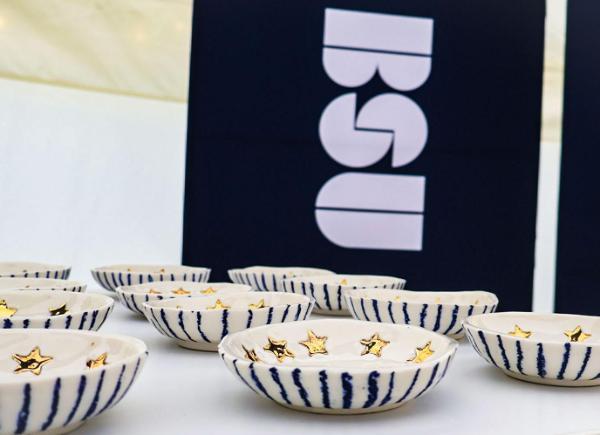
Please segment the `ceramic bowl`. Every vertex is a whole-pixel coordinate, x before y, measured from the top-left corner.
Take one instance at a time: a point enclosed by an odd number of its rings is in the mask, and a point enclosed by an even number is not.
[[[378,324],[350,319],[321,319],[254,328],[227,336],[219,346],[219,351],[228,369],[253,391],[286,407],[309,412],[339,414],[356,414],[383,411],[397,407],[424,394],[431,389],[444,377],[457,348],[457,342],[446,337],[421,328],[406,325]]]
[[[317,276],[334,274],[334,272],[325,269],[298,267],[277,267],[254,266],[238,269],[230,269],[228,272],[230,279],[236,283],[251,285],[254,290],[261,291],[283,291],[282,281],[288,278],[304,276]]]
[[[307,295],[315,299],[315,307],[314,312],[320,314],[341,315],[345,315],[349,314],[346,303],[343,297],[343,292],[353,289],[364,288],[374,288],[403,289],[406,283],[404,279],[389,276],[355,275],[328,275],[324,276],[312,276],[287,279],[283,281],[283,287],[285,292],[296,293]]]
[[[0,410],[0,434],[62,434],[72,431],[84,422],[116,405],[126,394],[141,371],[147,353],[145,344],[136,338],[98,334],[94,332],[76,331],[40,330],[20,330],[0,331]]]
[[[147,318],[160,333],[176,340],[177,344],[185,348],[196,350],[216,351],[219,343],[227,334],[262,325],[276,323],[292,322],[306,319],[312,310],[313,306],[311,299],[305,296],[274,293],[243,292],[221,296],[213,296],[197,298],[171,299],[143,303],[144,312]]]
[[[407,324],[422,327],[458,339],[464,337],[463,320],[468,316],[490,312],[494,312],[498,304],[498,298],[492,293],[483,291],[431,292],[378,289],[358,289],[344,292],[344,297],[352,315],[355,319],[377,322]]]
[[[105,289],[111,291],[115,291],[118,286],[127,286],[149,282],[174,281],[181,281],[204,282],[208,281],[210,273],[210,269],[201,267],[158,265],[135,265],[123,264],[94,268],[91,272],[96,282]]]
[[[77,281],[59,279],[37,278],[0,278],[0,291],[7,290],[51,290],[73,292],[85,292],[87,287],[85,283]]]
[[[61,292],[47,290],[33,291],[18,291],[6,290],[0,292],[0,328],[6,329],[17,328],[73,329],[96,331],[102,326],[113,308],[114,300],[106,295],[83,293]]]
[[[71,270],[70,266],[46,264],[30,262],[0,262],[0,278],[43,278],[64,279],[68,278]]]
[[[121,303],[130,310],[138,314],[145,315],[142,307],[143,303],[157,300],[161,300],[170,298],[193,297],[198,297],[214,295],[221,296],[232,293],[238,293],[252,290],[250,286],[240,284],[228,283],[201,283],[178,281],[166,282],[151,283],[129,286],[117,287],[116,292]]]
[[[508,375],[518,379],[536,383],[566,386],[585,386],[600,385],[600,317],[562,314],[547,314],[511,312],[478,315],[467,318],[464,323],[468,338],[474,348],[481,357],[501,370]]]

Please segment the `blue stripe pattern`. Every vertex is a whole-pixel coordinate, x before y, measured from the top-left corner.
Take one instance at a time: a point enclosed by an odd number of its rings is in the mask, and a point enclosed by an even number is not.
[[[100,315],[104,316],[104,321],[112,311],[113,305],[95,310],[90,310],[79,312],[75,314],[71,314],[52,316],[45,318],[18,318],[20,317],[5,318],[0,325],[2,329],[24,329],[33,328],[56,329],[71,329],[97,331],[101,326],[105,322],[97,323],[96,318]],[[88,322],[88,316],[91,316],[92,321]]]
[[[142,273],[128,272],[92,270],[91,272],[94,279],[97,283],[105,289],[110,291],[114,291],[121,286],[136,284],[142,284],[147,282],[178,281],[207,282],[210,275],[210,269],[196,268],[194,272],[190,274],[186,272],[172,273]]]

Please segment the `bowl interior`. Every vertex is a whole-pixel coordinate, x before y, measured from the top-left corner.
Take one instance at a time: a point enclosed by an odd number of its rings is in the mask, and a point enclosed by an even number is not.
[[[47,330],[14,330],[3,332],[0,336],[0,382],[20,382],[37,378],[41,379],[50,376],[62,376],[90,372],[86,362],[94,360],[106,352],[106,364],[117,365],[128,359],[137,357],[145,351],[146,347],[140,340],[128,337],[110,336],[91,332]],[[39,377],[27,370],[18,373],[14,372],[21,364],[14,360],[15,355],[28,356],[37,346],[41,357],[52,357],[47,363],[43,364],[42,372]]]
[[[66,266],[49,264],[30,262],[0,262],[0,275],[5,275],[27,273],[43,272],[50,271],[66,269]]]
[[[69,280],[51,279],[47,278],[0,278],[0,290],[16,290],[33,288],[31,289],[47,289],[84,286],[85,285],[81,282]]]
[[[318,285],[340,286],[349,288],[356,287],[362,288],[379,286],[396,284],[404,279],[388,276],[366,275],[346,275],[330,274],[332,275],[308,276],[301,278],[293,278],[289,281],[312,283]]]
[[[233,271],[248,273],[263,273],[279,275],[285,275],[289,277],[295,276],[318,275],[325,275],[334,274],[334,272],[324,269],[317,268],[297,267],[292,266],[288,267],[256,266],[252,266],[244,268],[230,270]]]
[[[515,330],[515,324],[523,331],[531,332],[530,338],[539,341],[563,342],[570,341],[565,332],[572,332],[575,328],[580,327],[583,333],[592,335],[582,340],[587,345],[600,343],[600,317],[562,314],[541,314],[521,312],[504,312],[498,313],[478,315],[469,317],[466,324],[488,331],[500,334],[508,334]]]
[[[94,269],[94,271],[101,272],[139,273],[148,274],[174,274],[198,271],[204,271],[209,269],[202,267],[195,267],[180,265],[150,265],[128,264],[120,264],[116,265],[105,266]]]
[[[30,292],[0,291],[0,306],[3,306],[10,310],[17,310],[11,317],[17,318],[24,317],[30,318],[37,317],[48,317],[52,315],[51,310],[55,311],[55,315],[66,314],[71,314],[110,306],[113,302],[112,298],[100,294],[64,292],[60,292],[45,290]]]
[[[392,290],[384,289],[357,289],[355,290],[348,290],[345,294],[351,297],[355,297],[385,301],[414,303],[421,304],[426,303],[431,304],[454,305],[464,306],[471,305],[477,306],[498,304],[498,299],[494,294],[483,291],[454,291],[450,292],[442,291],[429,292],[421,291]]]
[[[200,296],[213,294],[213,291],[218,294],[235,292],[251,291],[251,287],[247,285],[230,283],[217,283],[203,282],[181,281],[165,281],[120,287],[118,291],[125,293],[146,294],[158,294],[171,297],[178,296]]]
[[[245,292],[241,293],[234,293],[223,295],[215,295],[204,297],[198,297],[174,299],[165,299],[157,301],[148,302],[147,304],[153,307],[168,308],[174,308],[186,310],[211,310],[220,300],[220,307],[232,310],[237,310],[247,312],[249,308],[257,309],[289,305],[293,304],[308,303],[311,299],[303,295],[288,293],[262,292]]]
[[[423,348],[430,342],[429,348],[434,352],[421,364],[434,363],[456,348],[456,342],[441,335],[413,326],[376,323],[345,319],[324,319],[282,324],[275,324],[253,328],[226,337],[221,345],[223,351],[239,359],[245,359],[246,349],[254,350],[261,361],[268,363],[276,363],[273,353],[263,348],[269,344],[269,338],[277,340],[286,340],[288,349],[296,356],[284,360],[283,364],[296,366],[319,367],[356,368],[360,367],[372,370],[375,362],[377,368],[391,368],[396,369],[400,366],[415,366],[415,362],[409,361],[416,356],[417,348]],[[309,341],[309,332],[320,338],[326,337],[325,346],[328,354],[309,354],[307,347],[299,343]],[[360,340],[370,341],[375,334],[389,343],[382,348],[380,357],[370,353],[361,355],[367,348]]]

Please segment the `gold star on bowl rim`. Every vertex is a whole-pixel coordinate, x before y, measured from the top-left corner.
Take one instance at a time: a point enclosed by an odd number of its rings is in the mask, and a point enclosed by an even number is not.
[[[365,339],[361,339],[360,342],[365,348],[361,354],[362,356],[370,354],[380,357],[382,352],[383,348],[390,344],[390,341],[385,340],[380,337],[379,333],[375,333],[369,338]]]
[[[48,310],[51,316],[57,316],[66,314],[69,311],[65,302],[64,304],[58,307],[54,308],[49,308],[49,310]]]
[[[224,303],[219,299],[218,299],[214,302],[216,303],[212,306],[207,306],[206,308],[209,310],[223,310],[231,308],[230,306]]]
[[[416,348],[414,357],[407,360],[407,362],[420,363],[424,362],[436,352],[431,348],[432,342],[428,341],[424,346]]]
[[[0,299],[0,318],[7,318],[11,317],[16,313],[17,313],[18,309],[13,307],[9,307],[7,303],[4,299]]]
[[[89,360],[86,362],[86,366],[90,369],[95,369],[104,366],[108,364],[107,360],[108,354],[105,352],[94,359]]]
[[[325,344],[328,338],[329,337],[323,336],[318,336],[311,330],[307,330],[308,339],[304,341],[300,341],[299,344],[300,344],[307,348],[310,357],[316,354],[328,354]]]
[[[18,374],[26,372],[30,372],[35,375],[39,376],[45,364],[46,364],[53,360],[53,357],[47,356],[42,355],[39,346],[35,346],[27,355],[13,354],[12,359],[20,365],[14,370],[14,374]]]
[[[592,334],[588,334],[583,331],[580,325],[578,325],[572,330],[568,330],[564,332],[564,335],[568,338],[570,342],[582,342],[586,340],[592,336]]]
[[[287,348],[287,340],[278,340],[268,336],[268,343],[262,348],[266,351],[272,352],[275,356],[278,362],[283,362],[287,358],[295,358],[295,354]]]

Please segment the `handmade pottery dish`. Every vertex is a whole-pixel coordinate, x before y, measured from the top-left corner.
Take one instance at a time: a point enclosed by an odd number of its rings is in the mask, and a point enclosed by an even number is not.
[[[464,323],[469,341],[480,356],[510,376],[522,380],[536,383],[566,386],[587,386],[600,385],[600,317],[562,314],[544,314],[520,312],[504,312],[500,313],[478,315],[467,318]]]
[[[321,319],[258,327],[227,336],[219,346],[219,351],[228,369],[255,392],[286,407],[309,412],[337,414],[356,414],[382,411],[394,408],[422,395],[436,385],[444,376],[457,348],[456,341],[424,329],[407,325],[378,324],[350,319]]]
[[[221,296],[232,293],[246,292],[252,290],[250,286],[240,284],[228,283],[214,283],[204,282],[200,283],[179,281],[173,281],[171,282],[159,282],[142,284],[138,285],[117,287],[116,292],[121,303],[133,312],[144,315],[143,307],[143,303],[157,300],[161,300],[171,298],[212,296],[211,295]]]
[[[279,267],[257,266],[253,266],[239,269],[230,269],[228,272],[230,278],[233,282],[237,283],[250,285],[254,290],[263,291],[283,291],[282,281],[288,278],[304,276],[317,276],[334,274],[334,272],[325,269],[298,267]]]
[[[145,344],[136,338],[82,331],[34,330],[12,330],[0,332],[0,430],[0,434],[62,434],[72,431],[87,420],[105,411],[115,405],[124,397],[141,371],[147,352]]]
[[[68,329],[89,330],[96,331],[102,326],[113,308],[114,300],[106,295],[85,293],[59,292],[49,290],[31,291],[18,291],[6,290],[0,292],[0,329],[23,328]]]
[[[42,263],[26,262],[0,262],[0,278],[42,278],[67,279],[71,270],[70,266],[46,264]]]
[[[315,307],[314,312],[319,314],[342,315],[347,315],[348,313],[346,302],[342,296],[345,291],[354,289],[365,288],[374,288],[403,289],[406,283],[406,280],[399,278],[387,276],[363,275],[335,275],[317,276],[310,276],[287,279],[283,281],[283,288],[285,292],[296,293],[307,295],[315,299]]]
[[[204,282],[208,281],[210,273],[210,269],[201,267],[195,267],[176,265],[135,265],[123,264],[94,268],[91,272],[96,282],[101,285],[104,289],[111,291],[115,291],[118,286],[127,286],[149,282],[174,281],[181,281]]]
[[[380,289],[358,289],[345,291],[344,296],[350,311],[355,319],[377,322],[407,324],[422,327],[458,339],[464,337],[463,320],[468,316],[490,312],[494,312],[498,304],[498,298],[492,293],[482,291],[430,292]]]
[[[177,344],[185,348],[196,350],[216,351],[219,343],[227,334],[266,324],[292,322],[306,319],[312,310],[313,302],[307,296],[275,293],[242,292],[218,296],[178,299],[167,299],[144,303],[143,307],[146,317],[161,334],[176,340]]]
[[[59,279],[41,278],[0,278],[0,290],[51,290],[73,292],[85,292],[87,285],[83,282]]]

